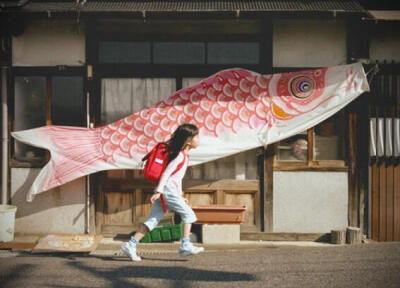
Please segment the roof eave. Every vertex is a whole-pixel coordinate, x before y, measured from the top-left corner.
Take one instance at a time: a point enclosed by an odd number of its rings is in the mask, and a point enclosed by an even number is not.
[[[83,18],[88,17],[104,17],[108,18],[112,17],[135,18],[165,18],[169,17],[184,18],[190,17],[205,18],[209,17],[246,18],[256,18],[269,17],[273,18],[286,17],[290,18],[297,17],[308,17],[312,16],[317,18],[321,17],[330,19],[341,18],[367,18],[371,15],[365,11],[333,10],[287,10],[252,10],[227,10],[223,11],[211,10],[189,10],[181,11],[149,10],[134,11],[124,10],[107,10],[105,9],[100,11],[71,10],[51,10],[31,11],[23,9],[24,10],[6,10],[0,11],[1,14],[6,14],[34,16],[45,16],[49,18],[53,17],[70,18],[68,17],[74,18],[78,15]]]

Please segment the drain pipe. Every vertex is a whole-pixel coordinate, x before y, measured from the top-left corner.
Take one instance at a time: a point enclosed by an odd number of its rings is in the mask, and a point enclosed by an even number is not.
[[[8,114],[7,91],[7,66],[1,66],[1,77],[2,81],[1,85],[2,89],[2,118],[1,122],[2,128],[2,162],[1,185],[2,197],[1,204],[8,204],[8,145]]]

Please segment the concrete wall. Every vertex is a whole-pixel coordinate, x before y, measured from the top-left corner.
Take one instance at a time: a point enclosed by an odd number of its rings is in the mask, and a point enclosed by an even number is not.
[[[85,38],[83,26],[76,23],[76,20],[51,20],[45,20],[29,22],[25,32],[20,36],[12,38],[12,62],[13,66],[45,66],[64,65],[79,66],[85,64]]]
[[[17,168],[11,168],[11,198],[12,204],[18,207],[16,219],[16,232],[23,233],[68,233],[77,234],[85,232],[85,178],[81,178],[36,196],[33,202],[26,202],[25,198],[28,190],[41,169]],[[74,20],[38,20],[29,22],[23,34],[12,39],[12,66],[50,66],[61,65],[80,66],[85,64],[85,36],[83,26]]]
[[[61,186],[40,194],[36,196],[32,203],[26,201],[26,194],[38,173],[41,169],[17,168],[11,168],[11,202],[18,207],[16,217],[15,231],[21,233],[65,233],[76,234],[85,233],[85,185],[86,181],[83,177]]]
[[[400,61],[400,29],[381,27],[377,27],[375,33],[371,36],[370,45],[370,59],[374,61],[377,60],[381,61],[385,60],[392,61],[390,60]]]
[[[273,232],[292,232],[311,233],[330,232],[331,229],[345,229],[348,225],[347,214],[348,216],[348,181],[347,172],[298,172],[274,172],[273,179]]]
[[[297,20],[292,19],[288,20],[276,20],[273,24],[273,67],[306,67],[333,66],[342,64],[346,64],[346,29],[344,21],[322,20]]]

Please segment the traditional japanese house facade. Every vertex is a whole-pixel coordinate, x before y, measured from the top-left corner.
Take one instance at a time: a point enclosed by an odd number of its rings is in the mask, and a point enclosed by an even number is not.
[[[29,1],[13,3],[2,0],[2,79],[3,107],[8,108],[2,125],[7,149],[3,167],[3,200],[18,206],[16,231],[23,233],[95,233],[112,234],[132,232],[150,211],[149,200],[153,187],[144,181],[138,170],[117,170],[100,172],[74,181],[39,195],[30,203],[25,201],[26,193],[38,173],[50,156],[46,151],[14,141],[9,132],[47,125],[100,126],[124,117],[222,69],[240,67],[265,74],[339,65],[360,61],[379,62],[380,72],[372,78],[371,91],[329,119],[311,129],[284,141],[190,168],[184,181],[184,190],[192,205],[227,204],[246,205],[246,220],[241,226],[242,239],[318,239],[334,229],[344,229],[348,226],[360,226],[367,237],[383,241],[400,240],[400,183],[398,139],[399,89],[400,32],[398,14],[369,11],[357,1],[275,1]],[[364,66],[368,71],[373,64]]]

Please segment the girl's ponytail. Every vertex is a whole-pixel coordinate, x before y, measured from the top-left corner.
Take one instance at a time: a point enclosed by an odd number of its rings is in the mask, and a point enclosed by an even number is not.
[[[175,131],[172,136],[167,142],[168,145],[171,152],[171,153],[168,159],[168,163],[170,162],[178,156],[180,151],[184,149],[189,141],[199,133],[199,131],[196,125],[195,125],[187,123],[180,125]]]

